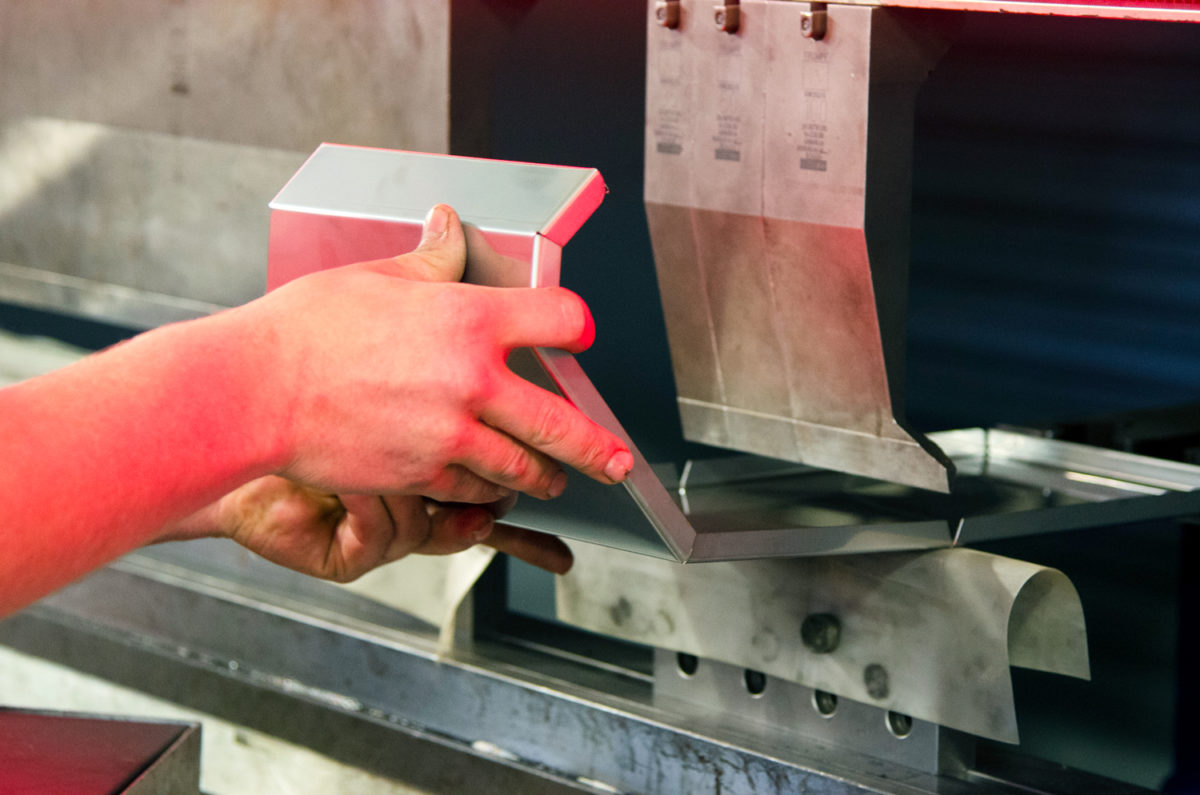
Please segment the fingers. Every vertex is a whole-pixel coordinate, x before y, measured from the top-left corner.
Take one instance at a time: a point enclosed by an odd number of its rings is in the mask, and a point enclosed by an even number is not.
[[[439,555],[453,554],[467,549],[488,538],[493,531],[494,521],[492,512],[486,507],[470,505],[449,504],[427,501],[424,507],[432,530],[421,544],[413,549],[414,554]]]
[[[413,551],[420,554],[443,555],[462,551],[478,543],[483,543],[501,552],[511,555],[555,574],[565,574],[573,565],[573,556],[568,546],[555,536],[501,524],[495,524],[491,512],[481,507],[429,503],[428,508],[433,530],[427,540]]]
[[[352,580],[381,564],[398,560],[410,554],[447,555],[463,551],[482,542],[495,549],[556,574],[565,574],[573,565],[573,556],[568,546],[558,538],[538,532],[495,523],[494,506],[446,504],[411,496],[378,497],[359,495],[342,495],[340,499],[346,511],[334,549],[329,554],[337,563],[328,567],[326,576],[342,582]]]
[[[482,409],[481,416],[483,421],[548,456],[564,463],[601,482],[616,483],[623,481],[633,468],[633,456],[621,440],[588,418],[565,399],[513,375],[504,381],[499,394]]]
[[[496,317],[497,342],[506,349],[522,347],[548,347],[561,348],[576,353],[586,350],[595,340],[595,327],[593,317],[585,302],[576,294],[564,288],[516,288],[495,290],[491,298]]]
[[[331,556],[338,564],[327,567],[335,572],[334,578],[343,581],[355,578],[379,565],[401,559],[413,553],[448,554],[468,548],[487,536],[491,529],[492,517],[489,509],[466,505],[454,510],[446,510],[439,504],[419,496],[407,495],[370,496],[344,494],[339,497],[347,512],[337,531],[336,549],[331,549]]]
[[[525,493],[540,499],[549,499],[559,496],[566,487],[566,475],[553,460],[485,424],[477,423],[471,428],[471,436],[464,448],[471,452],[461,463],[483,481]],[[480,504],[486,500],[470,500]],[[501,498],[485,502],[498,502]]]
[[[420,243],[412,252],[396,257],[363,264],[401,278],[417,281],[438,282],[456,282],[462,279],[466,263],[466,240],[460,220],[455,210],[447,205],[439,204],[431,208],[425,219]]]
[[[513,492],[507,498],[485,505],[492,514],[495,519],[501,519],[516,505],[518,498],[517,492]]]
[[[381,498],[376,496],[342,494],[339,498],[346,512],[335,533],[327,567],[333,572],[333,579],[344,582],[354,579],[383,562],[399,559],[424,542],[430,533],[429,519],[424,510],[423,500],[418,497]]]
[[[573,565],[573,556],[569,547],[557,537],[533,531],[502,524],[497,524],[483,543],[497,550],[511,555],[555,574],[565,574]]]
[[[492,477],[484,473],[486,468],[473,463],[473,468],[479,470],[479,474],[463,465],[453,464],[438,471],[434,477],[420,489],[420,494],[431,499],[447,503],[490,504],[507,499],[512,493],[511,487],[498,481],[499,475]],[[478,451],[472,448],[471,460],[479,458]],[[494,454],[494,458],[499,460],[501,454]],[[507,444],[516,446],[510,439]],[[487,429],[490,433],[495,434],[495,430]]]

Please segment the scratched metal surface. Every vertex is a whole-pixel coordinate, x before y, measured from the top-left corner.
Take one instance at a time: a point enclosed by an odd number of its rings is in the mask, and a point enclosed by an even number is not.
[[[559,619],[587,630],[733,664],[988,738],[1017,742],[1018,732],[1009,668],[1013,665],[1087,678],[1088,660],[1082,607],[1073,586],[1059,571],[966,549],[824,558],[680,565],[576,543],[576,566],[556,583]],[[837,615],[842,627],[840,644],[829,653],[816,653],[802,641],[800,629],[807,615]],[[888,684],[881,689],[872,682],[871,670],[882,670]]]

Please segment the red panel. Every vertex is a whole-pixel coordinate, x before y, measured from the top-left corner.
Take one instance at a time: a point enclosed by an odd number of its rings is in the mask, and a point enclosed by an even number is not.
[[[106,795],[123,790],[177,739],[185,727],[151,723],[72,717],[3,710],[0,714],[0,791],[9,795],[41,795],[45,793],[71,793],[75,795]]]

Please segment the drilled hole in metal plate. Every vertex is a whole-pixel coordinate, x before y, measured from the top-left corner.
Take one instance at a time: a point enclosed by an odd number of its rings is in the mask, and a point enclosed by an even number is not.
[[[680,674],[685,677],[690,677],[694,675],[698,668],[699,660],[695,655],[683,653],[676,654],[677,660],[677,668]]]
[[[745,669],[744,674],[744,682],[747,690],[750,695],[755,696],[761,695],[765,690],[767,682],[767,678],[765,674],[761,672],[749,669]]]
[[[906,737],[911,733],[913,726],[913,720],[910,716],[900,713],[892,711],[888,711],[886,717],[887,726],[890,732],[896,737],[902,739]]]
[[[821,690],[814,690],[812,699],[813,705],[816,710],[822,717],[831,718],[837,710],[838,702],[838,698],[836,694]]]

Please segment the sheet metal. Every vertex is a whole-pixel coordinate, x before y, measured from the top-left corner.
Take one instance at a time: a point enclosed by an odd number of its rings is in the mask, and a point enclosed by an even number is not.
[[[557,581],[558,617],[567,623],[599,633],[731,664],[988,738],[1017,743],[1018,735],[1009,666],[1014,665],[1087,678],[1088,668],[1085,626],[1078,596],[1067,578],[1058,571],[977,551],[961,549],[862,556],[717,563],[688,568],[589,545],[574,544],[576,563],[572,571]],[[840,625],[839,642],[822,651],[808,644],[802,631],[806,618],[816,615],[834,616]]]
[[[734,35],[708,24],[703,1],[682,0],[678,27],[659,26],[651,5],[648,21],[645,200],[685,436],[694,441],[948,492],[953,468],[932,443],[905,427],[903,399],[909,181],[914,99],[920,83],[946,46],[935,27],[909,24],[888,9],[829,5],[829,35],[816,40],[802,26],[810,4],[748,0],[740,4],[742,22]]]
[[[930,435],[949,452],[960,471],[953,494],[943,495],[920,489],[748,456],[690,462],[679,475],[660,470],[660,476],[675,489],[685,513],[699,530],[696,549],[714,559],[738,559],[738,543],[748,550],[771,545],[780,556],[785,546],[807,543],[807,554],[862,551],[883,542],[873,534],[902,529],[914,537],[924,532],[931,546],[966,545],[994,539],[1091,528],[1188,515],[1200,510],[1200,467],[1045,438],[1035,434],[1006,430],[967,429]],[[851,539],[856,544],[838,548]]]

